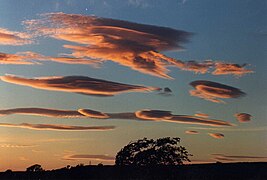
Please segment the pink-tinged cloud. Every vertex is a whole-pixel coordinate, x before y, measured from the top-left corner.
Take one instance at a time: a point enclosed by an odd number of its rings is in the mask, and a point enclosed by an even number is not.
[[[184,132],[187,134],[193,134],[191,135],[199,134],[199,132],[194,130],[188,130]]]
[[[12,127],[29,129],[36,130],[43,130],[60,131],[105,131],[112,130],[116,127],[114,126],[75,126],[56,124],[32,124],[26,123],[16,124],[4,123],[0,123],[0,127]]]
[[[22,108],[6,109],[0,110],[0,116],[16,114],[29,115],[44,116],[48,117],[65,118],[84,118],[85,116],[81,114],[77,111],[71,110],[63,110],[55,109],[39,108],[35,108],[29,107],[31,108]]]
[[[245,66],[247,66],[247,64],[243,64],[243,65],[227,63],[218,62],[216,63],[215,64],[215,68],[214,66],[215,70],[212,73],[212,74],[217,75],[229,75],[242,76],[248,73],[253,73],[253,71],[248,69],[245,69]]]
[[[103,61],[112,61],[119,64],[140,72],[163,78],[172,79],[168,74],[168,66],[173,66],[182,70],[191,71],[198,73],[208,73],[211,68],[216,69],[213,73],[217,75],[222,74],[237,74],[239,71],[239,75],[247,73],[243,66],[238,69],[238,65],[233,64],[236,69],[228,67],[223,69],[223,63],[219,62],[215,62],[208,60],[202,62],[192,61],[184,61],[171,58],[161,53],[164,51],[182,49],[182,44],[187,42],[192,33],[187,32],[170,28],[152,25],[148,25],[119,20],[82,15],[59,13],[48,13],[46,14],[42,14],[40,19],[37,19],[24,21],[24,24],[29,31],[37,36],[46,36],[61,40],[77,43],[77,45],[66,44],[64,47],[72,50],[72,52],[69,56],[76,58],[85,58]]]
[[[234,87],[229,86],[215,82],[202,80],[197,80],[199,81],[194,81],[189,84],[195,88],[195,90],[191,90],[189,91],[191,96],[195,96],[212,102],[220,103],[224,103],[225,102],[217,98],[238,98],[242,96],[245,96],[245,93],[241,91],[241,90]]]
[[[216,139],[220,139],[224,138],[224,134],[218,133],[209,133],[207,134]]]
[[[84,116],[92,118],[105,119],[109,118],[109,116],[105,113],[93,110],[87,109],[79,109],[78,111],[79,113],[84,115]]]
[[[45,77],[33,78],[33,79],[15,76],[13,75],[6,75],[0,77],[1,80],[6,82],[25,86],[29,86],[37,89],[41,89],[55,91],[71,92],[76,93],[87,95],[104,96],[112,96],[120,93],[131,92],[145,92],[159,90],[160,88],[140,86],[138,85],[133,85],[125,84],[109,81],[98,79],[82,76],[49,77]]]
[[[215,160],[229,162],[239,162],[246,161],[244,162],[252,161],[263,162],[267,161],[267,157],[265,156],[258,156],[242,155],[232,155],[216,154],[210,154],[215,157],[212,158]]]
[[[251,117],[252,117],[250,114],[246,113],[237,113],[234,115],[238,121],[242,123],[251,121]]]
[[[17,46],[21,45],[30,44],[32,43],[31,36],[29,34],[18,32],[12,31],[2,28],[0,28],[0,45],[4,45]]]
[[[106,155],[99,155],[83,154],[75,154],[73,155],[68,155],[63,157],[62,159],[65,160],[79,160],[86,159],[90,160],[105,161],[114,161],[115,159],[114,157]]]

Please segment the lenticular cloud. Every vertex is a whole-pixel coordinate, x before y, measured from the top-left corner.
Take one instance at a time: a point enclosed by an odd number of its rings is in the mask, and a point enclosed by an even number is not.
[[[240,89],[222,84],[210,81],[200,80],[198,81],[194,81],[189,84],[195,88],[195,90],[190,90],[190,95],[194,96],[213,102],[219,103],[223,103],[225,102],[217,98],[238,98],[245,95],[245,93],[240,90]]]
[[[11,75],[7,75],[5,76],[1,76],[0,79],[3,81],[19,85],[28,86],[38,89],[43,89],[47,90],[56,91],[72,92],[86,95],[105,96],[112,96],[120,93],[129,92],[141,92],[158,90],[161,88],[148,87],[136,85],[131,85],[119,83],[98,79],[83,76],[79,76],[51,77],[27,78]]]

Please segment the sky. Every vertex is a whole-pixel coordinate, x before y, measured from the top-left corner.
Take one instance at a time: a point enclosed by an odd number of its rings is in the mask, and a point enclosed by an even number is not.
[[[0,170],[24,170],[32,164],[41,164],[44,169],[53,169],[81,163],[88,164],[113,164],[117,152],[131,141],[142,138],[181,137],[181,143],[192,154],[191,163],[222,162],[267,161],[267,101],[266,97],[267,89],[266,69],[267,65],[267,22],[267,2],[263,0],[170,0],[166,1],[146,0],[52,0],[48,1],[36,0],[0,0],[0,131]]]

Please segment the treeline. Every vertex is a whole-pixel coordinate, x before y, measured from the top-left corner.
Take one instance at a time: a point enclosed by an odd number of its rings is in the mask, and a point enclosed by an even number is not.
[[[151,166],[147,167],[137,166],[105,166],[101,165],[95,166],[88,166],[78,165],[74,167],[66,167],[59,169],[54,170],[50,170],[17,172],[8,171],[0,173],[0,179],[45,179],[104,179],[129,179],[133,180],[152,179],[154,180],[159,179],[180,179],[193,180],[197,179],[214,180],[236,179],[259,180],[265,180],[267,176],[267,163],[218,163],[214,164],[185,165],[177,166]]]

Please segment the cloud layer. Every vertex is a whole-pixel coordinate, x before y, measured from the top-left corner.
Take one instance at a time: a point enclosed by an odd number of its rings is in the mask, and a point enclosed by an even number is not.
[[[112,130],[116,127],[112,126],[71,126],[67,125],[51,124],[32,124],[26,123],[16,124],[4,123],[0,123],[0,127],[10,127],[23,128],[35,130],[44,130],[61,131],[103,131]]]
[[[98,79],[82,76],[70,76],[60,77],[62,76],[56,77],[45,77],[33,78],[33,79],[15,76],[13,75],[6,75],[0,77],[1,80],[6,82],[16,84],[18,85],[29,86],[34,88],[55,91],[60,91],[77,93],[86,95],[105,96],[112,96],[120,93],[129,92],[139,92],[159,90],[161,88],[148,87],[136,85],[132,85],[119,83]]]
[[[229,86],[215,82],[202,80],[197,80],[199,81],[194,81],[189,84],[195,88],[195,90],[190,90],[189,92],[191,96],[195,96],[212,102],[220,103],[224,103],[225,102],[217,98],[238,98],[242,96],[243,96],[247,95],[239,89]]]
[[[244,123],[242,122],[247,122],[251,121],[251,117],[252,117],[250,114],[246,113],[237,113],[234,115],[239,122]]]
[[[33,42],[30,40],[31,36],[29,34],[18,32],[8,30],[4,28],[0,28],[0,45],[7,45],[16,46],[21,45],[30,44]]]

